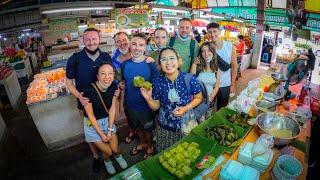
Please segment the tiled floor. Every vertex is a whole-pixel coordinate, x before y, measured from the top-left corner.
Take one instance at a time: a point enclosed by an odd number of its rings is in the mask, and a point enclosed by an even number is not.
[[[56,180],[69,179],[105,179],[109,177],[104,168],[103,163],[100,173],[93,173],[91,170],[91,165],[92,161],[89,148],[87,144],[83,143],[64,150],[53,152],[48,152],[33,122],[26,106],[25,105],[25,96],[17,110],[10,109],[1,113],[8,127],[8,137],[4,147],[3,151],[0,155],[0,179],[44,179],[48,180],[52,179]],[[130,149],[137,143],[137,139],[128,145],[123,142],[123,136],[127,133],[125,128],[118,131],[120,138],[120,146],[127,161],[131,165],[143,159],[143,153],[140,154],[134,157],[129,155]],[[263,70],[258,70],[250,69],[243,72],[241,77],[237,82],[237,93],[244,89],[249,81],[258,77],[267,72]],[[117,173],[121,169],[117,166]]]

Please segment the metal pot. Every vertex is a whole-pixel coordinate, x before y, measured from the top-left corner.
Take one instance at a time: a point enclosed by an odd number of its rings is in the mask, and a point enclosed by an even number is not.
[[[293,140],[297,138],[300,132],[300,127],[297,121],[291,118],[275,112],[266,112],[268,113],[263,113],[257,116],[257,120],[258,132],[261,134],[265,133],[270,135],[274,137],[274,144],[277,145],[286,145],[292,141]],[[288,130],[292,132],[292,135],[289,137],[283,138],[285,137],[277,137],[272,135],[273,134],[269,131],[273,131],[276,130]]]

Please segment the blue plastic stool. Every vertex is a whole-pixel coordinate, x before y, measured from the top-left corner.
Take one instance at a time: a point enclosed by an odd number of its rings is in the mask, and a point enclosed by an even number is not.
[[[262,61],[267,63],[269,58],[269,54],[268,53],[264,53],[262,57]]]

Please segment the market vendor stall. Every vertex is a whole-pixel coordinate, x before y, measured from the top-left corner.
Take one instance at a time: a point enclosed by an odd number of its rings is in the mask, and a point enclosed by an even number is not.
[[[241,64],[240,70],[243,71],[249,68],[250,66],[253,53],[251,49],[250,52],[247,54],[242,55]]]
[[[34,81],[30,85],[27,91],[27,102],[29,111],[36,126],[44,142],[49,150],[57,150],[66,148],[83,142],[83,127],[79,111],[78,112],[76,99],[72,95],[67,92],[65,85],[65,71],[62,67],[54,70],[48,71],[34,76]]]
[[[1,68],[0,66],[1,72],[2,73],[7,72],[9,72],[3,75],[3,79],[0,79],[0,85],[3,85],[5,89],[7,95],[11,105],[14,108],[16,108],[19,101],[19,99],[21,95],[21,90],[20,86],[16,72],[11,69],[11,70],[6,67],[2,66]]]
[[[268,130],[262,136],[261,127],[256,125],[255,120],[261,117],[254,118],[258,112],[261,116],[267,113],[262,113],[259,111],[270,111],[266,108],[261,108],[257,110],[257,106],[255,102],[265,96],[264,91],[271,90],[274,83],[279,84],[270,76],[265,75],[256,80],[251,81],[246,89],[226,108],[221,109],[192,130],[191,133],[169,148],[159,153],[151,158],[138,163],[112,179],[119,179],[127,177],[142,177],[146,179],[158,178],[161,179],[173,179],[177,178],[188,179],[201,179],[205,178],[216,179],[253,179],[271,179],[271,175],[279,178],[284,177],[283,171],[292,171],[285,169],[278,171],[279,163],[289,164],[296,168],[295,175],[299,179],[305,179],[307,172],[307,162],[308,158],[306,154],[308,147],[308,143],[310,136],[311,122],[309,118],[300,121],[300,127],[296,119],[287,117],[288,113],[295,113],[294,109],[288,109],[286,103],[281,103],[276,109],[277,118],[275,115],[272,120],[278,121],[278,116],[289,118],[295,125],[296,129],[291,131],[290,136],[290,141],[285,140],[284,135],[280,135]],[[269,144],[267,149],[263,146],[259,148],[259,143],[264,142],[263,138],[268,139]],[[247,162],[241,158],[244,152],[250,153],[250,158]],[[301,91],[295,85],[289,88],[292,92]],[[252,157],[256,146],[260,153]],[[252,148],[248,151],[244,151],[250,142]],[[287,103],[296,103],[294,99]],[[307,100],[305,106],[309,106]],[[237,174],[239,178],[234,178]]]

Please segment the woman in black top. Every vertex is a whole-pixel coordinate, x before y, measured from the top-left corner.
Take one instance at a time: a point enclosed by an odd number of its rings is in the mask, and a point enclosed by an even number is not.
[[[120,96],[120,91],[117,86],[114,80],[115,70],[111,64],[103,64],[98,68],[97,81],[93,83],[84,89],[85,96],[89,98],[90,102],[84,106],[85,110],[84,125],[84,130],[85,138],[87,142],[93,142],[97,148],[103,152],[104,159],[104,163],[109,174],[115,174],[116,171],[110,158],[111,155],[114,154],[116,160],[123,169],[127,167],[127,164],[120,153],[118,145],[118,140],[116,134],[116,128],[114,124],[115,120],[115,114],[118,101],[118,97]]]

